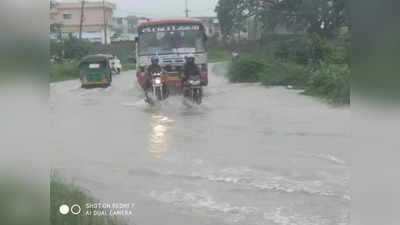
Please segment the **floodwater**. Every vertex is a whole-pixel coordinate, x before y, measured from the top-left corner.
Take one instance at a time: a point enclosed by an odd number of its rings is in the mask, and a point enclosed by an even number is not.
[[[349,131],[350,108],[332,106],[317,99],[302,95],[297,91],[281,87],[267,88],[257,84],[231,84],[224,78],[225,64],[211,64],[210,85],[205,88],[204,104],[198,106],[183,100],[181,96],[172,96],[164,102],[153,107],[145,105],[143,92],[137,84],[135,71],[130,71],[114,76],[112,88],[82,90],[78,80],[51,84],[51,100],[52,136],[55,147],[52,167],[87,190],[102,202],[135,203],[134,214],[129,223],[140,225],[224,225],[232,224],[257,225],[349,225],[350,180],[350,154],[346,148],[350,140]]]

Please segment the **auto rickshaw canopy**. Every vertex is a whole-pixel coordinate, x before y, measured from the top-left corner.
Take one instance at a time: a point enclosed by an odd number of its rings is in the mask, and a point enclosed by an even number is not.
[[[104,62],[108,62],[112,57],[111,55],[97,54],[95,55],[90,55],[85,57],[81,60],[81,64],[88,63]]]

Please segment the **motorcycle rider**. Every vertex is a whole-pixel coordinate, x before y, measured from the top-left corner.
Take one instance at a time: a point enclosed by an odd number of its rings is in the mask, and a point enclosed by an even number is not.
[[[157,56],[153,56],[151,59],[151,64],[152,65],[148,66],[146,76],[147,74],[148,79],[147,86],[146,84],[145,90],[147,90],[151,88],[152,78],[152,74],[155,73],[160,73],[162,72],[162,68],[159,64],[159,58]]]
[[[150,82],[152,79],[152,73],[160,73],[162,72],[162,68],[159,64],[159,58],[157,56],[153,56],[151,59],[151,64],[148,68],[147,74],[149,78]]]
[[[195,62],[195,58],[193,54],[191,54],[186,57],[186,61],[184,67],[182,78],[183,90],[185,96],[187,94],[187,90],[188,89],[184,88],[188,86],[187,82],[190,77],[197,76],[201,76],[200,69],[196,64]]]
[[[195,64],[195,58],[193,54],[191,54],[186,57],[186,61],[184,66],[184,70],[183,79],[185,80],[190,77],[193,76],[200,76],[200,71],[199,67]]]
[[[163,69],[162,68],[159,64],[159,59],[157,56],[153,56],[151,59],[151,64],[147,69],[147,74],[149,82],[148,83],[147,88],[146,86],[145,91],[147,101],[149,100],[148,93],[146,92],[150,91],[151,93],[152,86],[153,74],[156,73],[163,73]],[[169,92],[168,92],[167,88],[163,88],[164,96],[168,96]]]

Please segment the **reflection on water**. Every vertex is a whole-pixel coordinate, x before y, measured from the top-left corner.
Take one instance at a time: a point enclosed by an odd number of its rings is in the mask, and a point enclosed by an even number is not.
[[[151,145],[150,147],[150,151],[154,156],[156,158],[161,158],[162,155],[168,151],[168,140],[167,136],[168,128],[166,124],[169,123],[174,122],[167,117],[160,114],[155,114],[151,116],[151,121],[152,131],[150,135],[150,141]]]

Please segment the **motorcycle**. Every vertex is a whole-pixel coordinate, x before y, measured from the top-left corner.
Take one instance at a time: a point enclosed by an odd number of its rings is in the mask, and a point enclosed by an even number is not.
[[[168,90],[167,90],[162,78],[162,73],[160,72],[156,72],[152,73],[152,84],[154,96],[158,99],[157,100],[161,101],[166,99],[168,95]]]
[[[122,66],[120,60],[117,58],[113,58],[111,59],[110,60],[110,66],[112,70],[113,73],[116,74],[120,74],[121,72]]]
[[[187,81],[186,90],[186,97],[190,98],[192,101],[193,102],[199,105],[202,103],[202,84],[200,76],[192,76],[194,77],[190,77]]]
[[[121,72],[121,67],[122,67],[120,63],[118,62],[113,62],[112,65],[112,71],[117,74],[120,74]]]

